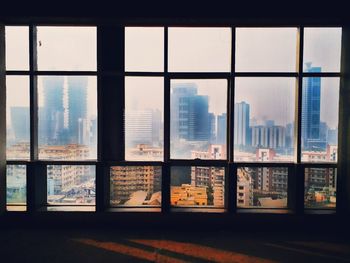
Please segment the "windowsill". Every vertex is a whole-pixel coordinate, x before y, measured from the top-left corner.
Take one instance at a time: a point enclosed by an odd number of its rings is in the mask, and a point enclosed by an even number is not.
[[[188,207],[172,207],[170,211],[173,212],[180,212],[201,213],[225,213],[226,211],[226,209],[222,208],[206,208]]]
[[[293,212],[291,210],[287,209],[277,209],[259,208],[239,208],[238,210],[237,208],[237,213],[240,214],[293,214]]]
[[[106,212],[139,212],[143,212],[160,213],[161,212],[161,208],[159,207],[111,207],[106,210]]]
[[[95,206],[46,206],[41,208],[37,211],[42,212],[95,212],[96,210]]]
[[[317,215],[330,214],[336,214],[336,210],[334,209],[304,209],[304,214],[309,215],[313,215],[313,214]]]
[[[26,205],[7,205],[6,208],[8,212],[26,212],[27,210],[27,209]]]

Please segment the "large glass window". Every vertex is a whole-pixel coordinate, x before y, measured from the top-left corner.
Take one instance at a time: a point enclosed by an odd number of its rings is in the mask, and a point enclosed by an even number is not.
[[[29,26],[5,26],[6,48],[6,70],[29,70]]]
[[[161,186],[162,168],[159,166],[113,166],[110,170],[110,190],[111,206],[137,207],[146,206],[159,207],[161,204]]]
[[[297,28],[236,28],[236,71],[241,72],[295,72],[297,68],[296,52],[297,48]]]
[[[6,178],[7,184],[7,204],[10,205],[25,205],[27,200],[26,196],[27,192],[26,187],[27,183],[26,182],[26,166],[24,165],[19,165],[15,164],[17,165],[7,165],[7,174]]]
[[[288,168],[278,167],[274,168],[268,167],[241,167],[237,169],[237,207],[244,208],[287,208],[288,204],[287,205],[288,196],[287,192],[288,188]]]
[[[125,71],[147,71],[151,72],[153,71],[160,72],[164,70],[164,28],[158,27],[151,28],[149,27],[125,27]]]
[[[338,154],[338,114],[339,92],[339,78],[308,77],[303,79],[302,102],[302,115],[301,119],[302,123],[302,138],[301,142],[302,160],[304,162],[337,162]],[[320,67],[313,67],[310,65],[309,71],[316,71],[320,70]]]
[[[37,29],[37,64],[38,70],[46,70],[50,71],[54,70],[65,71],[96,71],[97,67],[97,54],[96,27],[62,27],[40,26]]]
[[[169,72],[226,72],[230,71],[231,65],[231,28],[169,28],[169,47]]]
[[[64,205],[68,205],[72,204],[77,205],[94,205],[95,203],[96,190],[95,185],[95,166],[91,165],[48,165],[47,168],[47,200],[48,204]]]
[[[189,79],[183,80],[177,79],[171,81],[171,97],[170,110],[171,118],[170,122],[171,130],[171,159],[226,159],[227,102],[227,80],[217,79]]]
[[[30,119],[29,96],[29,76],[7,76],[6,81],[6,108],[7,130],[7,151],[6,149],[7,158],[12,160],[17,159],[29,159],[30,155]]]
[[[252,78],[243,77],[235,79],[234,129],[233,131],[234,145],[234,157],[235,161],[244,162],[292,162],[294,159],[294,140],[295,106],[295,96],[296,82],[295,78],[271,78],[267,77],[261,78]]]
[[[47,205],[95,205],[96,194],[95,181],[100,178],[103,191],[111,207],[154,209],[176,207],[176,211],[202,207],[206,211],[225,210],[227,201],[235,199],[227,193],[237,193],[237,208],[268,208],[291,209],[302,206],[302,202],[293,191],[304,191],[304,207],[314,209],[335,208],[337,187],[338,133],[339,97],[341,79],[340,66],[342,29],[338,27],[238,27],[230,26],[212,27],[118,27],[113,33],[104,27],[82,26],[48,26],[25,25],[21,26],[6,26],[6,115],[7,203],[11,206],[26,204],[27,185],[34,185],[33,179],[46,175],[40,168],[46,166]],[[97,50],[97,36],[105,48],[115,48],[125,53],[108,57],[109,51],[115,55],[117,50]],[[106,145],[108,124],[117,138],[111,138],[110,145]],[[235,183],[225,179],[226,172],[233,169],[238,174],[232,174]],[[304,171],[304,183],[297,179],[299,168]],[[98,127],[103,127],[99,142],[104,142],[98,147]],[[109,175],[109,185],[104,181],[104,173]],[[117,41],[110,46],[103,42],[108,40]],[[95,172],[97,159],[102,167]],[[112,101],[107,95],[116,96]]]
[[[310,72],[312,67],[314,72],[340,72],[341,39],[342,32],[342,28],[304,28],[304,62],[303,68],[304,72]],[[317,69],[313,68],[317,67]]]
[[[171,168],[171,206],[178,207],[208,207],[223,208],[225,204],[225,169],[222,167],[190,166],[177,166]]]
[[[336,208],[336,196],[337,172],[337,168],[323,168],[316,167],[312,168],[305,168],[305,189],[304,202],[305,208],[317,209],[332,208]]]
[[[96,77],[90,76],[39,76],[37,79],[38,83],[39,105],[38,112],[39,126],[38,124],[39,144],[39,159],[62,160],[74,160],[97,159],[97,88]]]
[[[164,132],[163,117],[163,93],[164,79],[160,77],[127,77],[125,80],[125,160],[142,160],[159,161],[163,160],[163,136]]]

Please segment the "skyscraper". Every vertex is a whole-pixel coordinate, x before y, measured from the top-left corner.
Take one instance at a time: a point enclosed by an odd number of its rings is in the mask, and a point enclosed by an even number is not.
[[[87,118],[87,87],[88,81],[87,77],[75,76],[67,76],[68,90],[68,136],[69,142],[77,142],[79,135],[79,130],[78,128],[80,119],[86,122]]]
[[[135,110],[127,111],[126,114],[125,126],[126,128],[126,145],[130,147],[134,147],[138,144],[144,144],[157,146],[159,145],[161,120],[161,112],[158,110],[147,109],[143,110]]]
[[[197,94],[197,86],[193,83],[174,84],[172,88],[171,101],[171,135],[173,140],[184,139],[190,141],[206,141],[210,139],[211,129],[211,124],[209,112],[209,100],[208,96]]]
[[[321,77],[310,77],[308,78],[304,78],[303,84],[302,101],[302,145],[305,150],[324,150],[326,145],[325,140],[322,140],[321,135],[320,109],[321,93]],[[307,63],[307,72],[321,72],[321,67],[312,67],[311,63]]]
[[[59,144],[62,139],[62,133],[64,126],[64,107],[63,103],[64,89],[64,76],[51,76],[49,77],[43,77],[43,84],[44,107],[40,115],[39,114],[40,130],[44,133],[39,135],[44,139],[40,139],[45,143],[50,144]]]
[[[238,146],[246,146],[250,144],[250,129],[249,125],[250,115],[250,105],[243,101],[239,103],[235,103],[234,116],[235,114],[234,123],[234,144]]]
[[[226,136],[227,124],[226,126],[227,119],[227,115],[228,114],[224,113],[218,116],[217,117],[217,143],[220,144],[226,144]]]

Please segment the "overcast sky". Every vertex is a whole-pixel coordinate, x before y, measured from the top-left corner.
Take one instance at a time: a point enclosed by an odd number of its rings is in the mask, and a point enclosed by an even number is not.
[[[230,71],[231,45],[231,28],[169,28],[169,71],[179,71],[226,72]],[[295,71],[297,66],[296,62],[297,54],[297,28],[275,28],[271,29],[251,28],[238,28],[236,32],[236,71]],[[96,29],[92,27],[38,27],[37,47],[38,51],[38,70],[96,70]],[[293,120],[294,109],[288,107],[294,105],[293,94],[295,85],[293,80],[267,79],[248,79],[244,80],[240,78],[236,83],[236,102],[245,101],[251,104],[251,117],[275,119],[277,123],[284,124]],[[164,45],[163,38],[164,28],[126,28],[126,58],[125,62],[126,70],[135,71],[163,71]],[[321,66],[323,71],[339,71],[341,29],[305,29],[305,39],[304,62],[312,62],[314,66]],[[6,27],[7,69],[28,69],[28,27]],[[163,84],[162,78],[136,78],[125,81],[131,97],[140,98],[138,107],[162,107],[163,94],[160,90]],[[339,81],[322,79],[321,120],[326,121],[331,128],[336,126],[337,113],[330,108],[338,98],[337,93]],[[222,99],[221,96],[226,96],[225,80],[214,81],[196,81],[199,88],[199,94],[210,95],[210,111],[219,114],[226,110],[226,98]],[[28,105],[26,96],[8,96],[8,104],[13,106]],[[96,80],[89,80],[89,104],[96,99]],[[11,79],[7,81],[9,86],[22,86],[27,81]],[[141,99],[145,104],[140,104]]]

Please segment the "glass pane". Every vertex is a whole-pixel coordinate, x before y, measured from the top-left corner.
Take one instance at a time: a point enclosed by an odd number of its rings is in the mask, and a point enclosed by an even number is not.
[[[280,168],[256,167],[242,167],[237,169],[237,206],[241,208],[287,208],[288,172],[288,168],[278,167]]]
[[[125,82],[125,160],[146,160],[159,161],[163,160],[163,102],[164,98],[163,93],[164,79],[160,77],[126,77]]]
[[[38,111],[39,119],[39,159],[64,160],[73,160],[96,159],[97,139],[97,88],[96,77],[89,76],[40,76],[38,79],[39,107]]]
[[[95,185],[95,165],[47,165],[47,198],[48,204],[58,204],[67,205],[65,204],[94,205],[95,203],[95,198],[96,194]]]
[[[171,80],[171,128],[171,159],[226,159],[226,137],[227,85],[227,80],[217,79],[208,79],[204,80],[192,79],[186,80]]]
[[[336,193],[337,173],[337,169],[331,168],[305,168],[305,193],[304,200],[305,208],[313,208],[317,209],[322,208],[336,208]]]
[[[7,165],[7,174],[6,178],[7,184],[7,204],[26,204],[26,166],[24,165]]]
[[[225,169],[222,167],[212,167],[190,166],[171,167],[171,205],[179,207],[207,207],[224,208]]]
[[[197,72],[228,72],[231,68],[231,28],[169,28],[169,72],[186,72],[190,71]]]
[[[37,62],[38,70],[53,70],[76,71],[96,71],[97,67],[96,31],[96,27],[55,27],[39,26],[37,29]]]
[[[125,27],[125,71],[150,71],[148,72],[157,71],[159,72],[164,70],[164,28],[160,27],[151,27],[147,28],[143,27]]]
[[[161,186],[162,168],[159,166],[115,166],[110,168],[110,202],[111,206],[154,206],[161,207]]]
[[[340,78],[326,78],[315,77],[311,78],[303,78],[302,106],[302,162],[337,162],[338,138],[338,113],[339,91]]]
[[[312,63],[317,68],[317,72],[340,72],[341,41],[342,29],[340,28],[304,28],[304,63],[303,67],[304,72],[310,72],[310,64]]]
[[[30,159],[30,125],[29,94],[29,77],[25,76],[6,76],[6,104],[7,134],[7,150],[6,152],[8,160],[17,159]]]
[[[5,26],[6,42],[6,70],[29,70],[29,27],[25,26]]]
[[[283,162],[292,162],[294,151],[294,129],[295,107],[295,90],[296,80],[293,78],[269,78],[236,78],[235,82],[234,135],[234,157],[235,161]]]
[[[265,72],[295,72],[297,68],[296,59],[297,61],[297,28],[236,28],[236,71]]]

